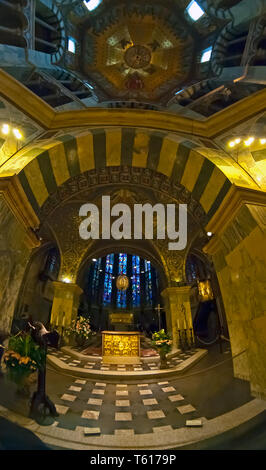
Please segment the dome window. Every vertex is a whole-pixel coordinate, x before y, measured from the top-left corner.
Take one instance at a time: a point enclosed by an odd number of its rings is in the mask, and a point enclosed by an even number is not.
[[[190,17],[193,21],[197,21],[200,18],[205,14],[204,10],[200,7],[196,1],[192,0],[186,9],[187,12]]]
[[[83,2],[85,6],[86,6],[89,11],[93,11],[94,10],[99,6],[102,0],[84,0],[84,2]]]
[[[74,54],[75,54],[76,50],[76,43],[75,39],[74,39],[71,37],[69,37],[68,40],[68,51]]]
[[[211,56],[212,52],[212,47],[213,46],[209,47],[202,52],[201,58],[200,62],[203,63],[210,61]]]

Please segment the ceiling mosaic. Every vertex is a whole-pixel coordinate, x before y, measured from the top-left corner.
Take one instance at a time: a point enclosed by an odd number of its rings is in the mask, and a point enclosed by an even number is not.
[[[88,29],[84,42],[85,59],[83,63],[84,72],[97,80],[107,92],[111,96],[123,98],[133,97],[154,100],[174,87],[178,87],[182,82],[188,79],[193,61],[194,51],[194,43],[192,37],[183,31],[180,35],[175,34],[165,22],[150,15],[145,15],[140,19],[137,14],[121,17],[116,23],[111,25],[100,34],[95,34],[92,29]]]

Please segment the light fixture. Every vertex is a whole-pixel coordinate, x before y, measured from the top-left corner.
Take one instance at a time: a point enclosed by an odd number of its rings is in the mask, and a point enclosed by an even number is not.
[[[92,261],[95,262],[98,260],[94,258],[93,257]]]
[[[235,140],[235,144],[239,144],[241,141],[241,139],[240,138],[236,138]]]
[[[261,138],[260,140],[260,144],[262,144],[262,145],[266,143],[266,139],[265,138]]]
[[[193,21],[197,21],[199,18],[203,16],[205,12],[204,11],[198,4],[195,0],[192,0],[186,9],[187,12]]]
[[[245,146],[250,146],[254,141],[254,137],[249,137],[248,139],[244,141]]]
[[[235,145],[235,141],[231,141],[228,143],[229,147],[233,148]]]
[[[74,39],[71,37],[69,37],[68,40],[68,51],[74,54],[75,54],[76,50],[76,43],[75,39]]]
[[[214,234],[210,231],[208,231],[207,234],[208,237],[210,237]]]
[[[201,58],[200,62],[203,63],[210,61],[211,56],[212,52],[212,47],[213,46],[209,47],[202,52]]]
[[[12,130],[14,135],[18,140],[22,139],[22,135],[20,131],[18,130],[20,129],[15,128]]]
[[[71,280],[67,277],[65,277],[65,279],[64,277],[62,281],[65,283],[71,283]]]
[[[3,124],[1,130],[1,132],[5,135],[7,135],[9,133],[10,129],[8,124]]]
[[[102,0],[84,0],[83,2],[85,6],[86,6],[89,11],[92,11],[98,7]]]

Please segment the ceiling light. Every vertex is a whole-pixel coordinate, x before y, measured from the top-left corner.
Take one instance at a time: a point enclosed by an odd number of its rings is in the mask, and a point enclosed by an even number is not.
[[[231,141],[228,143],[229,147],[233,148],[235,145],[235,141]]]
[[[266,139],[265,138],[261,138],[263,139],[260,139],[260,142],[262,145],[266,143]]]
[[[19,140],[22,139],[22,135],[20,131],[18,130],[20,129],[14,128],[13,131],[14,136]]]
[[[92,261],[95,262],[98,260],[94,258],[93,257]]]
[[[241,139],[240,138],[236,138],[235,140],[235,144],[239,144],[241,141]]]
[[[214,234],[210,231],[208,231],[207,234],[208,237],[210,237]]]
[[[86,6],[89,11],[92,11],[98,7],[102,0],[84,0],[83,2],[85,6]]]
[[[1,132],[6,135],[9,133],[10,129],[8,124],[3,124],[2,127]]]
[[[244,141],[245,146],[250,146],[254,141],[254,137],[249,137],[248,139]]]
[[[203,63],[208,62],[210,60],[212,52],[212,46],[206,49],[202,52],[201,61],[199,62]]]
[[[204,15],[204,10],[200,7],[196,1],[192,0],[186,9],[187,13],[188,13],[192,20],[197,21],[200,17]]]

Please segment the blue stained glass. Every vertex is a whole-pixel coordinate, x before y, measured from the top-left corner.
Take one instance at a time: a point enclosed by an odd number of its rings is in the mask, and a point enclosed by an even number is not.
[[[103,300],[104,304],[106,304],[111,303],[112,291],[112,286],[113,270],[114,258],[114,254],[108,254],[106,258],[105,274],[104,283],[104,287]]]
[[[135,306],[135,307],[140,305],[140,257],[138,256],[133,255],[132,258],[132,298],[133,306]]]
[[[150,261],[144,260],[145,270],[145,289],[146,299],[146,303],[150,305],[152,304],[152,285],[151,266]]]
[[[98,290],[99,286],[99,279],[101,264],[101,258],[98,258],[94,265],[94,269],[92,283],[92,295],[95,295]]]
[[[127,254],[121,254],[120,252],[119,256],[118,271],[118,275],[122,275],[127,273]],[[127,302],[127,292],[125,291],[118,290],[117,293],[117,307],[120,308],[126,308]]]

